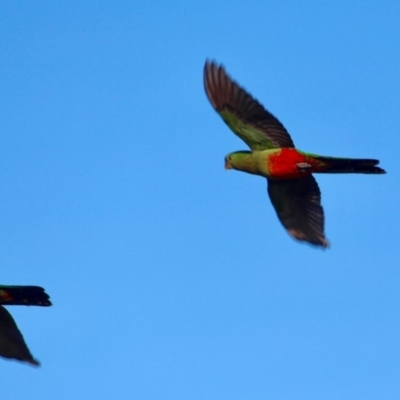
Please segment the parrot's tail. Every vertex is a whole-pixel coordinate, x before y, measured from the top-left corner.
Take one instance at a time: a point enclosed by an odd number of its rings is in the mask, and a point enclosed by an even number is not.
[[[323,167],[319,168],[314,172],[327,173],[353,173],[376,174],[384,174],[387,172],[382,168],[375,166],[379,164],[379,160],[373,159],[356,159],[340,158],[317,156],[316,160],[323,163]]]
[[[0,304],[7,305],[27,305],[46,306],[50,306],[51,304],[49,296],[42,287],[34,286],[12,286],[0,285]]]

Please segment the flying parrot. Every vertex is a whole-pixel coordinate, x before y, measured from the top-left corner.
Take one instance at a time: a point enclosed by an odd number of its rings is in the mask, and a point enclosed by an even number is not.
[[[0,356],[11,359],[22,361],[36,366],[40,365],[38,361],[34,359],[27,346],[23,337],[10,313],[1,305],[24,305],[51,306],[49,296],[42,287],[34,286],[12,286],[0,285]]]
[[[304,152],[296,149],[290,135],[280,121],[269,112],[243,88],[229,77],[223,66],[219,65],[214,62],[206,61],[204,68],[204,85],[207,96],[212,105],[232,131],[250,147],[251,151],[238,151],[228,154],[225,158],[225,168],[242,171],[267,178],[268,192],[270,199],[280,221],[289,234],[295,239],[326,248],[329,244],[324,233],[324,213],[321,203],[321,192],[312,173],[349,173],[382,174],[387,173],[382,169],[378,167],[379,161],[375,159],[359,159],[341,158],[321,156]]]

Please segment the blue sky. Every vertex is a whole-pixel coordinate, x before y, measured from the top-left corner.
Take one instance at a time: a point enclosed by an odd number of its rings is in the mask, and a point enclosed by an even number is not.
[[[400,87],[399,23],[400,5],[397,1],[219,1],[53,1],[0,3],[0,193],[0,244],[2,284],[35,284],[45,286],[55,306],[48,308],[9,307],[35,356],[43,363],[40,369],[1,359],[2,398],[79,399],[87,398],[106,399],[399,399],[400,356],[398,202],[400,196],[398,158],[400,119],[398,110]],[[206,57],[223,63],[230,74],[284,123],[299,149],[324,155],[379,158],[388,175],[317,175],[326,216],[326,234],[332,245],[326,252],[294,241],[283,230],[267,197],[264,179],[223,169],[223,156],[232,151],[246,149],[246,145],[230,132],[206,100],[201,75]]]

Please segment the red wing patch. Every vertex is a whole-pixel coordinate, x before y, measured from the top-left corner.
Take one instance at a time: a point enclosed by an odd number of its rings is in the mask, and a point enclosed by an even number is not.
[[[268,161],[269,165],[268,166],[270,174],[270,178],[275,179],[290,179],[301,178],[309,175],[313,172],[320,170],[322,166],[320,161],[295,149],[289,148],[282,148],[280,151],[270,155]]]

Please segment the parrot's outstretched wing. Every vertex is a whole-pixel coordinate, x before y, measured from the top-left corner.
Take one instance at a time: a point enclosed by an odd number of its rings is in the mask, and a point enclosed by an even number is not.
[[[0,306],[0,356],[25,362],[36,366],[40,365],[38,361],[34,359],[28,348],[22,335],[10,313],[2,306]]]
[[[317,246],[328,247],[329,243],[326,239],[324,233],[324,213],[321,204],[321,194],[317,183],[314,177],[310,176],[296,179],[280,180],[276,180],[268,179],[268,193],[272,203],[281,222],[290,235],[294,238],[300,241],[305,241]]]
[[[288,147],[293,148],[294,144],[289,134],[283,125],[256,100],[233,80],[228,76],[223,66],[219,66],[214,62],[206,61],[204,68],[204,85],[206,93],[213,107],[221,116],[225,122],[232,130],[237,135],[253,150],[263,150],[277,148]]]

